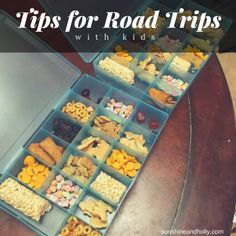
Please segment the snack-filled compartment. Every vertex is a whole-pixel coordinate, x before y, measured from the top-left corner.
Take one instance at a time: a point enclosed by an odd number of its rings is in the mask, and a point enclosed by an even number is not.
[[[72,88],[73,91],[81,96],[85,97],[86,99],[90,100],[94,103],[99,104],[102,100],[104,96],[108,93],[109,89],[109,87],[95,78],[87,74],[84,74]]]
[[[108,80],[115,82],[122,85],[130,86],[134,84],[134,79],[135,75],[133,71],[128,67],[124,65],[119,63],[111,58],[115,54],[113,53],[101,53],[96,59],[94,62],[95,70],[95,71],[100,73],[101,76],[106,76]]]
[[[155,134],[159,134],[163,128],[167,120],[168,116],[167,114],[160,110],[143,102],[140,101],[138,105],[134,115],[132,119],[133,122],[137,124],[151,132]]]
[[[92,122],[91,120],[90,126],[97,130],[102,132],[105,135],[110,138],[114,139],[118,139],[121,134],[123,130],[124,125],[126,121],[122,118],[121,117],[116,115],[112,112],[100,106],[96,111],[96,116]]]
[[[174,58],[173,58],[170,64],[170,69],[177,74],[184,76],[188,73],[197,74],[205,64],[208,60],[210,56],[210,53],[205,53],[199,49],[187,43],[184,47],[183,51],[178,53],[177,52]]]
[[[120,144],[122,143],[117,142],[108,156],[105,161],[106,166],[126,177],[130,178],[132,181],[136,177],[141,167],[145,160],[146,156],[132,149],[131,149],[126,145]]]
[[[139,52],[141,53],[137,53],[135,58],[131,66],[138,80],[139,80],[146,85],[142,88],[139,89],[144,90],[150,85],[148,84],[152,83],[155,78],[155,77],[159,75],[163,65],[159,63],[157,59],[154,55],[153,53],[145,53]]]
[[[104,160],[110,151],[114,141],[108,136],[101,131],[95,128],[88,126],[84,126],[82,131],[81,132],[76,138],[72,144],[75,149],[89,156],[94,158],[97,162],[98,163]]]
[[[82,125],[88,122],[92,119],[93,119],[95,113],[94,112],[96,108],[97,104],[96,104],[82,96],[81,96],[76,93],[72,91],[69,91],[66,97],[61,101],[56,110],[59,110],[66,114],[69,117],[73,119],[81,125]]]
[[[105,163],[101,163],[99,170],[93,177],[91,183],[89,187],[91,193],[112,206],[117,206],[115,205],[120,204],[123,199],[127,193],[129,188],[130,187],[132,183],[132,179],[129,178],[116,171],[110,167],[108,167]]]
[[[54,166],[61,158],[68,145],[69,144],[65,142],[59,138],[53,135],[47,131],[41,128],[34,135],[28,142],[25,147],[29,153],[33,156],[34,156],[43,163],[50,166]]]
[[[50,167],[41,162],[41,160],[31,155],[27,150],[23,149],[16,158],[11,164],[7,171],[10,175],[15,177],[16,178],[25,185],[35,190],[36,191],[40,189],[40,188],[46,180],[48,176],[50,171]]]
[[[177,52],[181,50],[185,41],[188,37],[189,35],[185,32],[180,29],[174,28],[172,29],[164,29],[160,34],[154,43],[154,44],[164,52],[168,52],[173,53]]]
[[[145,96],[144,101],[145,102],[158,107],[164,111],[167,111],[168,113],[172,110],[173,110],[177,103],[180,99],[180,95],[172,95],[173,88],[168,84],[164,82],[160,81],[159,82],[159,83],[152,84],[147,90],[148,96]],[[168,91],[170,92],[166,92],[166,90]],[[175,94],[176,94],[175,90],[174,93]]]
[[[60,169],[64,176],[65,176],[71,179],[75,182],[79,182],[83,187],[89,183],[93,175],[96,172],[99,162],[97,161],[86,153],[78,150],[73,146],[71,144],[67,149],[63,155],[63,156],[60,161],[57,165],[57,168]]]
[[[138,52],[143,50],[147,44],[149,40],[148,37],[144,36],[137,35],[133,28],[128,28],[120,33],[119,35],[126,39],[124,42],[124,43],[128,43],[129,46],[130,44],[129,51],[132,52]]]
[[[193,29],[193,33],[194,35],[199,37],[205,41],[205,43],[203,41],[199,41],[202,45],[202,43],[206,44],[210,44],[213,46],[216,46],[222,38],[229,28],[232,22],[230,19],[211,10],[206,8],[205,7],[194,2],[188,0],[184,0],[180,5],[178,8],[183,8],[186,10],[181,14],[179,14],[178,19],[179,24],[181,25],[181,17],[185,16],[186,17],[197,17],[197,22],[198,26]],[[186,24],[188,29],[190,30],[192,21],[187,21]],[[207,18],[205,19],[200,15],[203,13],[207,13]],[[214,47],[209,51],[208,49],[208,52],[216,50],[215,49],[215,47]],[[184,19],[182,19],[182,24],[184,24]]]
[[[57,235],[64,236],[71,236],[69,235],[78,236],[102,236],[102,233],[92,227],[79,217],[72,215],[70,215],[63,223],[57,233]]]
[[[140,90],[144,90],[148,85],[145,81],[140,80],[136,75],[135,70],[134,72],[135,67],[133,65],[135,60],[133,58],[132,63],[130,63],[126,66],[123,64],[121,64],[111,58],[115,54],[109,53],[101,53],[96,59],[94,62],[94,68],[97,75],[100,78],[106,82],[109,82],[112,86],[120,89],[132,95],[135,93],[137,94],[140,93]],[[131,90],[135,90],[136,88],[136,92],[135,92]],[[135,53],[134,56],[136,55]]]
[[[162,89],[166,92],[170,94],[175,97],[178,96],[180,96],[186,92],[192,82],[194,78],[193,74],[186,72],[184,74],[178,73],[172,70],[174,68],[170,65],[168,65],[163,71],[160,76],[158,76],[150,87],[152,87],[152,85],[158,85],[158,87]]]
[[[126,31],[117,35],[114,38],[111,42],[104,50],[104,52],[110,52],[114,54],[111,54],[110,58],[118,63],[127,67],[129,67],[130,64],[134,58],[134,52],[138,50],[135,44],[132,43],[132,34],[128,32],[130,32],[130,30]]]
[[[155,44],[155,42],[149,42],[146,47],[145,49],[148,54],[155,60],[159,67],[160,68],[164,67],[172,58],[174,55],[174,53],[166,52],[162,50],[161,49],[160,47]]]
[[[157,17],[158,12],[156,11],[160,9],[160,13],[157,22],[156,27],[149,27],[151,28],[145,27],[133,29],[134,33],[135,33],[136,37],[141,37],[139,38],[143,40],[148,39],[146,40],[151,40],[155,39],[167,23],[168,19],[167,20],[165,14],[171,10],[172,9],[170,9],[164,5],[161,4],[155,1],[151,1],[143,7],[143,9],[136,14],[139,15],[144,16],[146,20],[150,17]],[[145,39],[143,38],[144,34],[145,35]]]
[[[81,130],[82,126],[75,121],[75,120],[71,118],[61,111],[59,110],[54,110],[47,119],[44,123],[42,127],[49,132],[63,140],[68,143],[71,143]]]
[[[9,175],[4,174],[1,178],[0,183],[0,200],[1,208],[9,212],[14,215],[14,216],[40,234],[47,235],[55,235],[63,222],[67,216],[65,212],[53,204],[52,204],[42,196],[36,193],[19,182],[13,177]]]
[[[94,195],[88,188],[85,194],[85,195],[78,205],[78,208],[75,214],[79,218],[92,227],[103,234],[104,235],[108,229],[117,212],[118,208],[115,204],[115,206],[111,205],[105,201],[100,199],[99,197]]]
[[[84,186],[78,181],[65,174],[55,167],[50,173],[47,179],[42,186],[41,185],[40,191],[49,201],[55,204],[60,208],[69,213],[73,213],[76,209],[77,208],[76,206],[84,190]]]
[[[118,141],[120,143],[139,155],[143,156],[147,156],[155,142],[157,138],[157,135],[152,132],[151,130],[146,130],[148,129],[144,128],[138,124],[130,121],[126,125],[124,131],[122,135]]]
[[[104,99],[102,102],[103,107],[107,110],[124,119],[127,120],[131,118],[135,109],[138,100],[133,97],[128,95],[129,94],[124,93],[121,91],[113,88]]]

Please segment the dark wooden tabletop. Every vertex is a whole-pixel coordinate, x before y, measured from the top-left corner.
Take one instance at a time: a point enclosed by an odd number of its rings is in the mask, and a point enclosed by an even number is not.
[[[236,143],[235,120],[231,97],[225,78],[217,57],[213,56],[194,83],[191,89],[178,106],[167,123],[162,134],[154,147],[137,180],[124,202],[108,233],[109,236],[150,236],[169,235],[168,230],[172,230],[173,235],[185,235],[173,230],[195,230],[218,230],[218,235],[228,235],[231,228],[236,196]],[[0,210],[0,236],[31,236],[35,234],[21,223],[8,214]],[[83,72],[93,73],[91,66],[84,63],[74,54],[64,54],[70,61],[81,68]],[[188,235],[202,235],[191,233]]]

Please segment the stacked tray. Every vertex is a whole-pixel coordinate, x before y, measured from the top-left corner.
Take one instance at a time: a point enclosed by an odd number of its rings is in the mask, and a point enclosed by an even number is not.
[[[210,31],[206,30],[201,33],[197,33],[195,29],[188,28],[182,29],[168,29],[165,27],[169,24],[169,20],[165,18],[165,13],[171,11],[171,9],[156,2],[149,2],[135,15],[145,15],[148,10],[160,9],[162,14],[160,16],[163,21],[159,23],[160,27],[155,31],[150,33],[146,29],[139,31],[135,30],[121,31],[114,39],[93,62],[96,75],[99,79],[114,85],[120,89],[148,103],[157,107],[170,114],[174,109],[178,103],[186,93],[191,85],[207,62],[225,33],[231,24],[231,20],[222,16],[221,28]],[[99,65],[106,57],[114,60],[116,64],[120,64],[134,74],[133,78],[133,82],[128,83],[118,75]],[[200,12],[208,12],[209,16],[220,15],[190,1],[184,1],[176,8],[176,12],[181,7],[185,9],[186,14],[193,14],[194,10],[199,9]],[[152,95],[152,89],[161,91],[170,96],[171,102],[169,103]],[[152,67],[151,74],[144,66],[140,66],[141,63],[144,63],[153,65],[156,71]],[[126,58],[118,55],[123,51],[127,52]],[[140,37],[144,33],[148,35],[145,40],[141,40]],[[123,40],[123,35],[126,35],[128,40]],[[151,39],[153,34],[156,39]],[[135,42],[132,37],[136,38]]]
[[[104,84],[98,80],[88,75],[83,75],[73,87],[68,91],[35,134],[29,140],[20,152],[14,159],[15,160],[5,172],[1,179],[1,183],[8,178],[12,178],[43,198],[48,200],[52,206],[52,210],[45,214],[41,221],[37,223],[29,217],[25,216],[5,202],[1,201],[2,206],[42,235],[54,235],[59,234],[61,230],[71,216],[75,216],[90,226],[90,217],[83,212],[80,207],[80,203],[90,199],[103,202],[107,204],[112,208],[112,212],[107,214],[107,219],[106,226],[96,230],[102,235],[106,233],[123,200],[135,181],[155,142],[159,136],[168,118],[167,114],[139,100],[120,91],[115,88]],[[55,199],[48,194],[53,180],[58,176],[63,176],[64,179],[74,186],[78,186],[79,192],[79,196],[71,207],[65,206],[59,202],[55,203]],[[119,198],[113,201],[102,192],[91,187],[93,183],[102,172],[121,183],[125,189],[121,194]],[[85,158],[94,166],[94,170],[90,177],[85,181],[72,175],[64,168],[68,165],[68,161],[70,157],[81,158]],[[56,163],[52,163],[43,157],[38,152],[31,148],[31,144],[38,144],[47,138],[54,141],[55,144],[63,148],[63,153],[60,158]],[[86,122],[82,122],[76,118],[74,118],[63,109],[69,103],[70,105],[73,100],[76,104],[81,103],[88,107],[92,107],[93,111]],[[99,116],[104,116],[121,125],[120,129],[115,137],[111,137],[110,134],[100,130],[94,127],[94,119]],[[125,104],[125,106],[132,105],[133,109],[128,117],[124,118],[108,109],[107,105],[111,99]],[[106,143],[106,149],[96,149],[92,154],[90,149],[81,149],[78,146],[89,137],[94,137],[98,138]],[[130,156],[134,158],[130,163],[126,173],[120,171],[121,166],[115,167],[120,164],[113,157],[113,162],[108,161],[111,157],[114,150],[118,150],[120,155]],[[41,167],[43,166],[49,170],[47,177],[42,181],[40,186],[34,185],[34,181],[39,173],[34,173],[34,166],[26,163],[33,158]],[[141,143],[145,148],[139,149],[122,142],[126,133],[138,135],[144,139],[144,145],[142,141]],[[66,134],[58,132],[58,128],[56,124],[58,121],[62,122],[76,130],[73,138],[62,137]],[[140,111],[145,116],[145,120],[140,121],[138,115]],[[86,89],[90,92],[89,98],[83,96]],[[150,121],[157,121],[155,127],[150,125]],[[135,162],[137,165],[136,170],[133,168]],[[49,142],[49,148],[53,148]],[[131,172],[130,176],[126,174]]]

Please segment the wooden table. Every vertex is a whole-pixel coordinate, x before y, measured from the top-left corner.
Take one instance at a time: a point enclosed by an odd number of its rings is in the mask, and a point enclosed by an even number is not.
[[[150,236],[169,235],[165,230],[205,230],[220,230],[225,232],[217,235],[227,235],[231,228],[236,196],[236,157],[235,152],[236,140],[234,112],[230,95],[225,78],[217,57],[213,56],[205,68],[196,80],[188,94],[184,98],[173,113],[134,185],[124,202],[108,233],[109,236]],[[0,236],[31,236],[35,234],[11,216],[0,210]],[[85,64],[75,54],[63,54],[76,65],[80,65],[84,72],[92,72],[91,65]]]

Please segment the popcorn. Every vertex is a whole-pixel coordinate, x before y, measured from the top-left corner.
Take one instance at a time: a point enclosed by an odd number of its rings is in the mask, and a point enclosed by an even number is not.
[[[96,180],[92,183],[90,187],[105,197],[116,203],[118,203],[123,194],[127,187],[115,179],[105,173],[101,171],[101,173],[97,176]]]
[[[38,222],[39,222],[41,218],[46,212],[50,211],[52,206],[51,206],[49,202],[40,196],[36,194],[22,185],[18,183],[18,182],[11,178],[7,178],[0,186],[0,199],[4,201],[20,212]]]
[[[135,75],[133,71],[130,69],[120,64],[113,60],[108,57],[104,58],[106,59],[100,61],[99,63],[99,67],[112,74],[113,75],[118,77],[127,83],[131,85],[134,84],[134,79]]]

